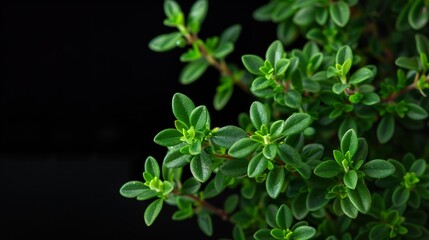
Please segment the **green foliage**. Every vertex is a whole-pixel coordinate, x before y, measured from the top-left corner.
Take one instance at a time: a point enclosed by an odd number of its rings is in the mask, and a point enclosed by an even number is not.
[[[164,0],[165,25],[174,28],[173,32],[157,35],[147,45],[154,51],[163,52],[178,47],[186,50],[178,59],[185,64],[178,80],[185,85],[203,79],[207,69],[213,67],[219,71],[219,83],[212,103],[215,110],[221,111],[231,98],[235,86],[249,93],[253,101],[246,112],[237,113],[238,125],[213,126],[208,107],[194,103],[191,97],[179,92],[172,96],[171,109],[175,119],[170,127],[159,131],[153,138],[154,143],[167,148],[161,162],[149,155],[144,164],[143,180],[129,180],[118,190],[121,196],[147,202],[144,219],[147,226],[154,224],[164,206],[176,209],[171,217],[174,222],[196,219],[201,232],[212,238],[218,230],[215,222],[226,221],[233,225],[230,235],[233,240],[305,239],[354,240],[412,239],[421,240],[429,238],[428,219],[429,203],[429,126],[428,121],[429,101],[427,97],[429,90],[429,2],[425,0],[404,1],[312,0],[291,1],[279,0],[268,0],[253,12],[255,21],[268,22],[277,26],[277,37],[268,46],[256,46],[266,53],[262,56],[250,53],[243,54],[239,64],[227,64],[226,57],[236,49],[235,43],[243,30],[241,24],[233,24],[217,36],[203,39],[198,36],[210,7],[208,0],[196,0],[187,12],[174,0]],[[214,196],[222,200],[223,206],[214,206],[209,202]]]

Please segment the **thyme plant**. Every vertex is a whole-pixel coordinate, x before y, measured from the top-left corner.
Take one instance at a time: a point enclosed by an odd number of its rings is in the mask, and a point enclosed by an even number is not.
[[[209,67],[219,70],[219,82],[212,102],[214,109],[221,110],[229,103],[234,90],[247,92],[253,101],[246,112],[237,113],[237,123],[219,127],[211,118],[207,106],[193,101],[191,96],[178,92],[172,96],[171,109],[175,119],[170,128],[160,130],[154,137],[154,143],[165,147],[165,157],[156,160],[152,155],[146,158],[142,178],[124,183],[119,192],[124,197],[147,202],[143,220],[148,227],[155,223],[162,209],[167,207],[176,209],[171,221],[187,221],[196,220],[201,231],[210,238],[215,230],[213,221],[222,220],[232,224],[230,236],[224,236],[232,240],[307,239],[349,240],[354,239],[429,239],[428,219],[429,201],[429,120],[429,90],[429,0],[368,1],[350,0],[269,0],[253,11],[253,19],[277,26],[276,38],[267,46],[254,46],[265,49],[265,56],[250,53],[242,55],[240,63],[229,63],[226,57],[236,49],[235,43],[243,29],[239,23],[235,23],[216,36],[203,39],[199,36],[209,5],[207,0],[196,0],[189,9],[183,9],[175,0],[164,0],[165,25],[171,27],[171,31],[154,37],[148,44],[153,51],[162,52],[177,48],[184,49],[179,58],[185,65],[178,79],[182,84],[191,84],[198,80],[204,80],[204,74]],[[215,206],[209,202],[215,197],[220,197],[224,203],[220,206]]]

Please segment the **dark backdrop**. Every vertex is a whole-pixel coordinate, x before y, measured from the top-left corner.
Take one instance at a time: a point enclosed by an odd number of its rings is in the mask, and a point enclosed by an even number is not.
[[[219,74],[213,69],[209,69],[201,80],[187,86],[178,84],[178,76],[183,65],[178,59],[184,49],[177,49],[163,53],[152,52],[146,45],[154,36],[174,30],[162,24],[164,17],[162,0],[148,1],[96,3],[76,2],[4,2],[2,20],[3,59],[2,64],[0,119],[1,124],[0,143],[0,167],[1,239],[22,239],[26,237],[37,237],[63,239],[67,238],[84,237],[139,239],[161,239],[170,236],[187,239],[203,239],[204,235],[198,230],[195,219],[183,222],[174,222],[170,219],[173,209],[166,205],[160,216],[151,227],[144,226],[143,215],[146,203],[124,198],[119,195],[119,189],[126,181],[142,179],[141,174],[145,158],[150,155],[161,160],[166,150],[153,142],[154,135],[164,128],[173,127],[174,118],[171,112],[171,98],[174,93],[180,91],[191,97],[197,105],[205,105],[209,108],[213,125],[237,124],[238,111],[248,111],[250,99],[237,88],[230,104],[222,111],[214,111],[211,104]],[[246,53],[263,55],[266,48],[275,38],[274,24],[255,21],[250,14],[265,1],[216,1],[209,2],[209,11],[200,36],[204,38],[219,34],[230,25],[240,23],[243,28],[234,53],[226,59],[241,66],[240,56]],[[229,236],[230,225],[216,221],[215,237]],[[192,1],[178,1],[182,7],[187,12]]]

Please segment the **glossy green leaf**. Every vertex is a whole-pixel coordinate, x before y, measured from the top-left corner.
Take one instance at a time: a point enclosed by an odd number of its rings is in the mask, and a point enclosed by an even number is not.
[[[306,128],[310,126],[312,122],[312,119],[310,115],[306,113],[296,113],[296,112],[291,115],[285,120],[284,131],[285,135],[294,135],[303,132]]]
[[[269,229],[260,229],[256,231],[253,236],[255,240],[275,240],[275,239],[271,234],[271,230]]]
[[[234,43],[237,41],[240,35],[241,31],[242,28],[240,24],[233,24],[224,30],[220,36],[219,40],[219,44],[227,42]]]
[[[358,215],[359,212],[357,208],[352,203],[349,198],[343,198],[345,199],[340,199],[340,206],[343,213],[344,211],[344,214],[353,219],[355,219]]]
[[[393,192],[392,197],[392,202],[394,205],[395,206],[400,206],[404,204],[408,201],[410,194],[410,190],[402,186],[397,186]]]
[[[327,192],[326,189],[314,188],[312,188],[308,193],[306,199],[306,206],[309,212],[310,211],[316,211],[320,209],[326,205],[329,201],[329,199],[325,197]]]
[[[172,109],[173,113],[176,118],[177,119],[185,123],[185,124],[189,124],[190,122],[189,117],[192,112],[195,108],[195,106],[193,102],[190,98],[185,95],[181,93],[176,93],[173,95],[172,102]]]
[[[201,186],[200,180],[199,182],[196,178],[192,177],[190,177],[190,178],[183,182],[182,187],[181,185],[180,192],[183,194],[194,194],[198,192]]]
[[[246,54],[241,57],[241,59],[243,64],[247,70],[251,73],[255,75],[262,75],[261,71],[260,70],[259,71],[260,67],[264,66],[264,60],[260,57],[256,55],[248,54]]]
[[[179,79],[180,83],[185,84],[189,84],[195,81],[201,77],[207,69],[209,65],[209,63],[203,58],[194,61],[186,64],[182,70],[180,74]]]
[[[290,64],[290,60],[285,58],[281,58],[280,60],[279,58],[275,65],[275,75],[278,76],[283,76],[288,68]]]
[[[344,27],[348,22],[350,18],[350,11],[349,7],[346,2],[341,1],[337,1],[339,2],[334,2],[329,5],[329,12],[332,19],[334,23],[340,27]]]
[[[176,47],[179,40],[182,39],[182,34],[179,32],[171,32],[173,33],[168,33],[159,35],[154,38],[150,41],[148,45],[151,50],[158,52],[163,52],[168,51]]]
[[[401,56],[396,59],[395,62],[396,65],[405,69],[417,71],[419,70],[419,63],[417,58],[415,57],[405,57]]]
[[[285,104],[285,105],[291,108],[299,108],[301,105],[302,98],[300,93],[297,90],[291,89],[285,92],[284,100]]]
[[[265,145],[262,150],[262,152],[265,157],[265,158],[273,160],[277,155],[278,150],[278,146],[276,144],[270,143],[272,144]]]
[[[349,129],[343,136],[341,139],[341,143],[340,144],[341,148],[341,152],[344,154],[348,152],[349,150],[350,154],[350,157],[353,157],[357,151],[358,147],[358,140],[356,132],[354,129]]]
[[[414,120],[422,120],[427,118],[428,116],[428,112],[422,107],[414,103],[407,103],[407,106],[408,110],[406,113],[407,117],[408,117]]]
[[[427,165],[425,160],[423,159],[418,159],[414,161],[410,167],[410,172],[414,172],[417,177],[423,176],[424,172],[426,171]]]
[[[343,169],[336,161],[332,160],[326,160],[317,165],[317,166],[314,170],[314,174],[320,177],[327,178],[331,178],[337,176]]]
[[[154,157],[150,156],[146,158],[144,167],[145,171],[146,172],[150,173],[153,177],[160,177],[160,169],[159,165],[157,161]]]
[[[316,143],[311,143],[304,146],[301,153],[301,157],[306,161],[320,160],[322,158],[324,151],[324,147],[322,144]]]
[[[144,189],[137,197],[136,195],[136,200],[140,201],[144,201],[149,199],[157,197],[159,193],[154,190],[150,189]]]
[[[266,106],[262,103],[258,101],[254,101],[251,105],[250,110],[250,119],[252,123],[256,129],[260,129],[263,124],[268,125],[271,119],[270,114]]]
[[[238,158],[244,158],[250,155],[255,152],[257,148],[261,145],[260,143],[256,142],[250,138],[242,138],[233,144],[229,150],[228,149],[228,154],[233,157]]]
[[[353,53],[351,47],[347,45],[343,45],[345,46],[341,46],[338,50],[335,59],[335,63],[341,65],[343,65],[344,62],[348,60],[348,59],[353,60]]]
[[[395,129],[395,120],[393,115],[389,114],[387,114],[382,117],[377,127],[377,138],[380,143],[385,143],[389,141],[393,136]]]
[[[216,89],[216,92],[214,97],[213,98],[213,105],[216,110],[221,110],[224,108],[231,98],[233,93],[234,87],[233,79],[230,77],[227,77],[223,76],[220,78],[221,82]]]
[[[344,92],[345,88],[346,90],[348,86],[348,84],[343,83],[339,82],[337,83],[335,83],[332,87],[332,91],[336,94],[342,94],[340,93]]]
[[[172,0],[165,0],[164,3],[164,12],[168,18],[173,18],[183,13],[180,6],[176,1]]]
[[[284,182],[286,173],[285,174],[285,169],[281,167],[278,167],[268,173],[266,181],[266,189],[268,194],[271,198],[276,199],[279,195],[283,187]]]
[[[288,206],[284,204],[282,204],[279,208],[276,214],[276,223],[279,228],[284,229],[289,229],[292,225],[293,221],[293,217],[292,212]]]
[[[348,187],[346,188],[355,189],[356,185],[357,185],[358,177],[357,172],[355,170],[351,170],[344,174],[343,179],[344,184]]]
[[[427,23],[429,19],[429,14],[427,9],[428,7],[428,3],[422,0],[415,0],[411,5],[408,15],[408,21],[411,27],[416,30],[422,29]]]
[[[163,205],[163,199],[158,199],[156,200],[155,200],[146,207],[144,214],[144,218],[145,224],[150,227],[158,216],[162,209]]]
[[[292,199],[291,208],[294,218],[298,220],[301,220],[305,218],[309,212],[309,209],[307,209],[306,201],[307,197],[307,194],[305,193],[301,193]]]
[[[212,160],[209,154],[205,151],[201,151],[201,155],[193,157],[190,163],[190,169],[192,174],[197,180],[201,182],[205,182],[210,176],[212,172],[212,167],[211,169],[212,164]]]
[[[363,180],[359,180],[354,190],[347,187],[347,191],[348,197],[353,205],[361,212],[366,214],[369,210],[371,206],[372,198],[371,199],[371,194],[368,189]]]
[[[266,170],[267,166],[269,160],[264,156],[262,152],[261,152],[252,157],[252,158],[249,163],[247,171],[247,174],[249,178],[254,178],[258,176],[264,172]]]
[[[363,82],[374,77],[373,72],[369,69],[365,67],[362,67],[352,74],[349,80],[349,84],[358,84]]]
[[[416,47],[418,52],[426,54],[426,56],[429,56],[429,38],[426,36],[420,33],[417,33],[415,36]]]
[[[162,146],[168,147],[169,146],[174,146],[182,142],[180,138],[184,135],[178,131],[176,130],[178,129],[169,128],[167,129],[165,129],[156,134],[153,140],[154,140],[154,142]]]
[[[298,239],[302,240],[311,239],[316,233],[316,229],[310,226],[300,226],[293,230],[293,234],[292,235],[293,239]]]
[[[213,56],[217,58],[224,58],[228,55],[234,51],[234,46],[233,44],[229,42],[225,42],[218,45],[218,46],[213,53]]]
[[[271,43],[266,52],[266,60],[267,60],[272,64],[270,65],[275,66],[278,60],[284,57],[284,49],[282,44],[280,40],[275,40],[275,41]]]
[[[207,128],[210,128],[209,114],[206,106],[198,106],[192,111],[189,117],[190,117],[190,122],[191,126],[194,126],[195,130],[198,130],[203,131]]]
[[[211,217],[209,213],[203,211],[203,212],[198,213],[197,218],[197,222],[199,227],[204,234],[208,236],[212,236],[213,234],[213,226]]]
[[[299,153],[295,148],[287,144],[280,144],[278,148],[278,154],[281,160],[286,164],[291,166],[295,168],[299,168],[301,167],[303,162],[302,161],[301,155]]]
[[[122,196],[128,198],[134,198],[141,194],[145,192],[148,188],[143,182],[139,181],[129,181],[122,185],[122,186],[119,191]]]
[[[389,235],[390,229],[387,225],[383,224],[378,224],[374,226],[373,226],[369,232],[369,239],[372,240],[389,239]]]
[[[210,139],[212,142],[214,144],[224,148],[229,148],[235,143],[241,139],[245,138],[249,138],[245,131],[241,128],[236,126],[230,125],[219,128],[216,132],[213,133],[211,138]]]
[[[308,6],[310,7],[305,7],[301,8],[294,14],[293,19],[292,19],[295,24],[302,27],[305,27],[311,24],[315,19],[315,8],[312,6]]]
[[[369,161],[363,165],[360,169],[364,172],[366,176],[374,178],[383,178],[389,176],[395,172],[395,168],[394,165],[389,162],[385,160],[379,159],[375,159],[370,161]]]
[[[192,155],[184,155],[180,152],[180,148],[176,147],[177,148],[170,149],[165,156],[163,160],[163,165],[164,165],[169,168],[177,168],[182,167],[188,164],[191,160]]]
[[[364,94],[362,100],[361,98],[361,103],[369,106],[372,105],[379,103],[381,100],[378,94],[373,92],[369,92]]]
[[[246,175],[249,161],[246,159],[233,159],[227,161],[220,167],[220,171],[226,176],[233,177],[241,177]]]
[[[192,33],[197,33],[200,31],[201,25],[205,18],[207,14],[208,6],[208,1],[206,0],[196,0],[192,5],[188,15],[187,22],[188,27]]]

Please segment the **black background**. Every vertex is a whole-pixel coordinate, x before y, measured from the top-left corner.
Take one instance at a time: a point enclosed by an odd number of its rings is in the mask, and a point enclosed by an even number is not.
[[[178,76],[184,64],[178,60],[184,49],[175,49],[169,52],[157,53],[148,49],[148,43],[154,36],[174,30],[163,25],[163,0],[152,1],[95,3],[85,2],[3,2],[2,28],[3,54],[3,67],[1,85],[0,184],[1,222],[0,239],[22,239],[26,237],[37,237],[63,239],[81,238],[140,239],[164,239],[169,236],[184,239],[208,239],[198,229],[195,218],[181,223],[170,220],[173,209],[166,204],[160,215],[151,227],[146,227],[143,220],[143,213],[147,203],[125,198],[119,195],[119,189],[126,181],[142,179],[141,175],[145,158],[150,155],[160,160],[164,157],[165,149],[155,144],[152,139],[160,130],[173,126],[174,119],[171,110],[171,98],[175,92],[185,93],[198,105],[205,105],[209,108],[213,127],[237,123],[237,113],[248,110],[251,99],[237,88],[230,103],[221,111],[215,111],[211,104],[219,76],[217,70],[209,69],[200,80],[190,85],[179,85]],[[236,44],[236,50],[226,60],[241,66],[240,56],[247,53],[263,55],[267,46],[275,39],[275,24],[258,22],[251,17],[253,11],[267,1],[215,1],[209,2],[209,11],[200,34],[202,39],[219,34],[228,26],[238,23],[242,25],[242,33]],[[230,225],[216,221],[214,238],[229,236]],[[193,1],[178,1],[186,13]]]

